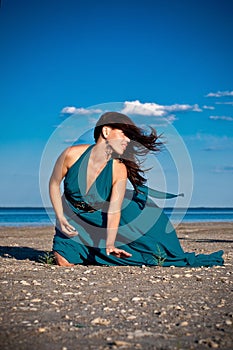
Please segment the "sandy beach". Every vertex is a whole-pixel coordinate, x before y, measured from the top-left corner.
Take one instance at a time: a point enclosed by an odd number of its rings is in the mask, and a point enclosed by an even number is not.
[[[1,245],[0,249],[1,291],[1,319],[0,341],[2,350],[37,350],[116,349],[207,349],[212,348],[233,349],[233,312],[232,308],[233,286],[232,276],[233,254],[233,223],[196,223],[194,224],[179,224],[177,232],[184,250],[199,253],[210,253],[220,249],[224,250],[225,265],[221,267],[206,268],[148,267],[121,267],[77,266],[70,268],[65,268],[39,262],[39,257],[51,250],[53,235],[53,227],[0,227]]]

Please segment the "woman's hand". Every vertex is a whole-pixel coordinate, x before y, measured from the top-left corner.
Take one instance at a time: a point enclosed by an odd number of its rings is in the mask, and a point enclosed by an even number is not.
[[[58,221],[58,225],[60,230],[64,233],[70,237],[72,237],[78,235],[78,233],[75,228],[71,225],[69,223],[65,217],[64,215],[63,217],[59,218]]]
[[[106,251],[107,255],[110,255],[111,254],[119,258],[126,258],[131,256],[133,255],[129,253],[124,250],[116,248],[117,247],[112,246],[108,246],[107,248],[106,246]]]

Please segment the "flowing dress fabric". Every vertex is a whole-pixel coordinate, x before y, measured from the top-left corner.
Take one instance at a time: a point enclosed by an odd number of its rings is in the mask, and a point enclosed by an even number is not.
[[[140,187],[141,192],[137,193],[133,190],[127,189],[125,195],[122,206],[120,223],[117,235],[116,244],[118,248],[123,249],[132,254],[130,258],[118,258],[112,255],[107,255],[105,247],[106,237],[107,211],[111,194],[112,184],[112,172],[113,160],[109,160],[87,192],[86,175],[91,150],[93,146],[92,144],[72,166],[69,170],[64,180],[64,194],[62,198],[65,216],[70,223],[76,228],[78,235],[72,237],[65,235],[56,225],[56,232],[53,243],[53,250],[57,252],[71,263],[78,264],[121,265],[148,265],[177,266],[181,267],[188,266],[192,267],[205,266],[223,265],[222,251],[215,252],[207,255],[203,254],[188,253],[183,251],[174,228],[162,209],[157,206],[150,196],[158,198],[172,198],[174,195],[153,190],[145,186]],[[89,212],[78,209],[72,205],[76,201],[83,201],[95,209],[95,211]]]

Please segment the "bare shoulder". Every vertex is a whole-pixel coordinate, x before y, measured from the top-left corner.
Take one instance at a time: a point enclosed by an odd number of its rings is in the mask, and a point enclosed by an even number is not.
[[[113,177],[115,181],[122,179],[127,179],[127,170],[126,165],[118,160],[115,159],[113,162]]]
[[[65,153],[66,163],[68,168],[72,166],[86,150],[90,145],[88,144],[82,144],[80,145],[76,145],[68,147],[65,151]]]

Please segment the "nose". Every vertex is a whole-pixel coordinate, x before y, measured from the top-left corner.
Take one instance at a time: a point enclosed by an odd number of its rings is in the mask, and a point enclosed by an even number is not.
[[[125,135],[124,134],[126,142],[129,143],[130,142],[130,138]]]

